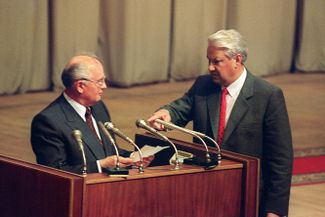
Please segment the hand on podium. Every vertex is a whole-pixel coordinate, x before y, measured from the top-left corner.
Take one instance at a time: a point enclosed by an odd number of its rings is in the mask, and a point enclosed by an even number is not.
[[[265,217],[281,217],[279,215],[272,213],[267,213],[267,216]]]
[[[150,164],[154,159],[154,155],[150,155],[152,156],[143,157],[143,167],[148,167]],[[133,162],[133,164],[135,167],[139,167],[141,164],[141,162],[139,161],[135,161],[137,162]]]
[[[112,168],[116,167],[117,161],[117,156],[115,155],[111,156],[109,156],[101,160],[99,160],[100,166],[103,168]],[[119,166],[122,167],[127,167],[132,165],[133,161],[131,158],[127,158],[119,156]]]

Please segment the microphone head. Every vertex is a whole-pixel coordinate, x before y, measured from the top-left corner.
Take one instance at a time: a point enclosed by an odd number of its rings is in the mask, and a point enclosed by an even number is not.
[[[139,119],[137,120],[136,121],[136,126],[139,128],[143,128],[141,127],[147,126],[147,124],[143,119]]]
[[[115,127],[113,123],[111,122],[105,122],[104,125],[108,130],[113,130]]]
[[[82,134],[80,130],[73,130],[72,132],[72,136],[77,140],[81,140],[82,138]]]
[[[141,119],[139,119],[136,121],[136,125],[138,128],[142,128],[145,129],[154,134],[158,134],[157,130],[147,124],[147,122]]]

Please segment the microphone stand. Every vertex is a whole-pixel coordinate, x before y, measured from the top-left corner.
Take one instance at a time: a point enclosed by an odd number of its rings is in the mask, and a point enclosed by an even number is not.
[[[82,140],[82,134],[80,130],[73,130],[72,133],[73,138],[74,138],[79,146],[80,150],[82,154],[83,163],[82,174],[82,175],[86,176],[87,174],[87,166],[85,154]]]
[[[164,135],[158,132],[158,131],[151,127],[147,125],[147,123],[143,120],[140,119],[136,121],[136,125],[138,128],[142,128],[148,131],[155,136],[157,136],[168,142],[174,149],[175,153],[175,168],[173,169],[177,170],[180,169],[179,156],[178,151],[174,143],[173,143]]]
[[[114,140],[110,134],[106,129],[101,121],[99,121],[98,124],[101,129],[109,140],[110,142],[113,146],[115,150],[116,154],[116,167],[114,168],[109,168],[107,169],[105,168],[110,175],[117,175],[115,176],[124,175],[128,175],[129,172],[128,169],[120,167],[119,156],[120,156],[119,153],[117,146]]]
[[[105,122],[104,125],[105,128],[129,143],[134,146],[137,150],[139,154],[140,160],[139,173],[143,173],[144,171],[143,159],[143,155],[141,149],[136,145],[134,141],[122,133],[119,129],[115,127],[113,123],[109,122]]]
[[[209,169],[213,168],[218,164],[220,163],[221,157],[220,153],[220,149],[217,143],[209,137],[208,137],[204,134],[194,131],[184,128],[178,126],[169,122],[164,121],[160,119],[156,119],[155,122],[156,122],[163,125],[169,129],[174,129],[188,134],[200,140],[201,142],[204,146],[206,150],[206,160],[204,161],[200,160],[196,157],[195,157],[188,159],[184,159],[184,163],[191,164],[193,164],[203,166],[207,169]],[[202,137],[206,138],[214,143],[218,149],[218,155],[217,153],[218,158],[217,161],[213,160],[210,156],[209,152],[208,147],[204,141],[201,137]]]
[[[188,130],[189,131],[194,133],[201,137],[208,139],[208,140],[214,144],[215,144],[215,145],[217,149],[217,161],[219,165],[221,162],[222,157],[221,156],[221,151],[220,147],[217,142],[210,137],[202,133],[196,131]]]

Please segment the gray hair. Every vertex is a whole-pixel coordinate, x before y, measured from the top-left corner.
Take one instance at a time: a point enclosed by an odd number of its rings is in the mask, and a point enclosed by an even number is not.
[[[68,66],[63,70],[61,77],[63,83],[66,88],[68,88],[72,87],[74,81],[77,80],[85,78],[88,79],[89,77],[89,72],[88,67],[84,64],[80,63],[76,63]]]
[[[241,63],[243,63],[247,60],[248,50],[245,39],[243,37],[239,32],[233,29],[229,29],[231,30],[221,30],[213,34],[208,37],[208,41],[209,45],[212,45],[218,47],[227,49],[225,53],[227,57],[232,58],[237,54],[241,54],[243,58]]]
[[[74,81],[76,80],[85,79],[89,79],[89,65],[81,62],[79,61],[78,61],[71,63],[67,64],[67,65],[64,69],[61,76],[61,79],[65,87],[68,88],[72,87]],[[99,58],[95,55],[91,53],[82,53],[74,57],[76,57],[85,56],[96,60],[100,62]]]

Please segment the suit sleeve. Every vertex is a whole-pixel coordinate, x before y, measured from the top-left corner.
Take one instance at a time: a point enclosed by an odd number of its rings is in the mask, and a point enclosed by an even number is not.
[[[263,167],[264,192],[263,194],[262,203],[265,203],[265,210],[271,212],[279,214],[283,216],[288,214],[289,199],[292,173],[293,159],[293,153],[291,131],[284,97],[281,89],[276,89],[271,96],[266,110],[264,127],[263,158],[264,158],[262,167]]]
[[[160,108],[162,109],[166,109],[170,112],[171,118],[173,123],[179,126],[183,126],[183,127],[189,122],[193,120],[193,112],[194,96],[197,88],[198,80],[197,80],[187,92],[180,98],[175,100],[169,104],[162,107]]]

